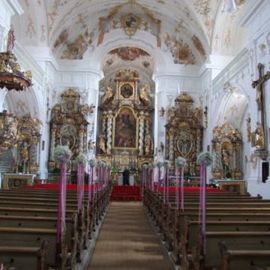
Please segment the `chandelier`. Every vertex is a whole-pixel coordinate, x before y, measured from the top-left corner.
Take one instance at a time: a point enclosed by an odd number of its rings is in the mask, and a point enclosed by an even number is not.
[[[0,115],[0,155],[16,145],[17,141],[17,128],[18,122],[15,116],[9,114],[5,111],[3,111]]]
[[[12,52],[13,47],[14,49],[15,40],[14,31],[12,27],[10,28],[8,35],[7,48],[7,52],[1,52],[0,55],[0,88],[5,88],[8,90],[14,90],[18,91],[25,90],[29,87],[31,86],[32,82],[31,83],[32,75],[30,71],[25,71],[27,72],[22,71],[20,66],[17,62],[17,60],[15,56]]]

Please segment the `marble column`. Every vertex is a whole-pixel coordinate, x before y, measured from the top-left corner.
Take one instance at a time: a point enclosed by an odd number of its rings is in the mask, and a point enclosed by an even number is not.
[[[171,131],[169,134],[169,159],[172,163],[174,160],[174,135]]]
[[[109,155],[111,154],[112,146],[112,130],[113,116],[113,112],[111,111],[108,112],[107,129],[107,154]]]
[[[53,127],[51,130],[51,137],[50,152],[50,160],[54,161],[54,157],[55,143],[56,127]]]
[[[83,153],[83,147],[84,133],[84,127],[82,126],[80,126],[79,131],[79,153]]]
[[[144,153],[143,152],[144,148],[143,150],[144,140],[144,123],[145,125],[144,120],[145,122],[144,112],[140,112],[139,121],[139,154],[141,157]]]

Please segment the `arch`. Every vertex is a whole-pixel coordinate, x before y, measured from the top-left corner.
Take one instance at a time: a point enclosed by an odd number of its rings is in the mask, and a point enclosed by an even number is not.
[[[230,86],[227,90],[226,94],[222,97],[221,101],[215,121],[215,125],[213,126],[221,126],[225,123],[227,123],[240,130],[241,130],[242,125],[246,110],[247,110],[248,104],[248,99],[245,93],[239,86],[235,86],[235,87]]]

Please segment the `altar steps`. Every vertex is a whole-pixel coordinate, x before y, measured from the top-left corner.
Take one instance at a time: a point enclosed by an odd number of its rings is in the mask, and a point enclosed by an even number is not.
[[[113,187],[110,200],[113,201],[140,201],[142,200],[141,195],[141,191],[139,186],[121,186],[115,185]]]

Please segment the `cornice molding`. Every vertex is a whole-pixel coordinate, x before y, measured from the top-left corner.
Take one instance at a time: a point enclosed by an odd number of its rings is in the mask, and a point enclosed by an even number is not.
[[[217,89],[223,88],[225,83],[232,80],[242,71],[247,67],[249,63],[249,59],[248,50],[249,49],[245,48],[217,75],[213,81],[213,92]]]

